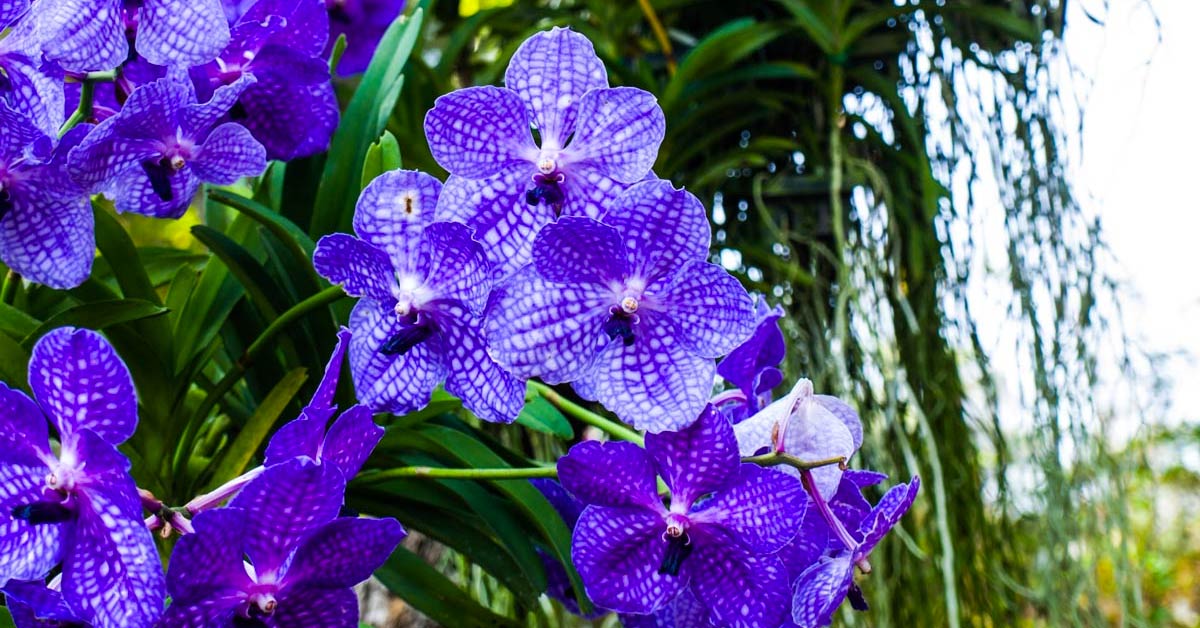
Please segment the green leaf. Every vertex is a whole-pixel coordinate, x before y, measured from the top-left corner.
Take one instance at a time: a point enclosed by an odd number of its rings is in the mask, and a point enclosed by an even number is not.
[[[96,243],[118,283],[124,296],[142,300],[157,304],[161,303],[134,244],[119,222],[108,212],[95,206],[94,211]]]
[[[15,340],[4,334],[0,334],[0,380],[8,383],[11,387],[24,389],[28,390],[27,375],[27,367],[30,357],[30,352],[24,348]]]
[[[496,614],[481,606],[457,586],[411,551],[400,546],[376,573],[376,577],[392,592],[434,620],[444,625],[459,628],[520,628],[521,624],[513,620]]]
[[[197,225],[192,228],[193,235],[208,247],[228,268],[230,272],[242,286],[258,311],[268,321],[273,319],[287,306],[282,301],[283,292],[261,264],[249,251],[221,232],[203,225]]]
[[[95,330],[99,330],[115,325],[165,314],[167,310],[159,305],[138,299],[122,299],[81,304],[63,311],[48,319],[21,341],[21,346],[30,351],[36,342],[42,335],[56,328],[66,326],[82,327]]]
[[[538,529],[556,557],[565,567],[580,606],[586,613],[593,607],[584,592],[584,587],[570,559],[571,530],[542,493],[526,480],[496,480],[491,483],[514,502]],[[451,428],[438,425],[424,424],[417,430],[443,449],[445,453],[457,458],[471,467],[478,468],[510,467],[507,461],[471,435]]]
[[[340,231],[348,231],[355,203],[359,194],[364,161],[370,146],[379,138],[396,103],[403,83],[402,71],[419,37],[424,11],[419,9],[410,16],[400,16],[386,31],[359,86],[351,100],[331,141],[331,146],[315,201],[310,233],[314,236]]]
[[[749,55],[759,51],[770,42],[792,29],[789,24],[778,22],[758,22],[751,18],[743,18],[726,24],[709,34],[692,49],[682,61],[678,70],[664,90],[660,100],[664,111],[669,112],[684,104],[688,104],[687,99],[682,99],[687,88],[702,77],[718,74]]]
[[[0,302],[0,331],[8,335],[13,338],[23,338],[34,331],[38,326],[40,322],[22,311],[10,305]]]
[[[551,434],[567,440],[574,438],[574,430],[570,423],[558,409],[541,396],[535,396],[525,405],[516,421],[519,424],[538,431]]]
[[[215,466],[216,471],[206,487],[205,492],[210,491],[239,475],[243,472],[280,417],[307,379],[307,370],[303,367],[290,370],[262,401],[230,445],[225,447]]]
[[[369,183],[382,173],[402,168],[402,160],[398,142],[393,134],[389,131],[385,130],[379,140],[371,145],[366,156],[362,174],[361,187],[365,189]]]

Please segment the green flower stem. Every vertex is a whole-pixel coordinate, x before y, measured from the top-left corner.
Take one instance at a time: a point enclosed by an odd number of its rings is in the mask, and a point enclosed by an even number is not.
[[[779,466],[783,465],[790,466],[802,471],[807,471],[825,466],[838,465],[845,469],[846,458],[838,457],[814,461],[806,461],[784,452],[773,452],[770,453],[742,458],[742,462],[757,464],[761,466]]]
[[[557,468],[553,466],[506,468],[447,468],[423,466],[411,466],[362,473],[354,482],[362,484],[374,484],[394,479],[405,478],[452,479],[505,480],[543,478],[557,479],[558,473]],[[770,453],[757,456],[742,458],[742,462],[768,466],[788,465],[804,471],[827,466],[845,464],[845,459],[841,457],[815,461],[805,461],[785,453]]]
[[[461,479],[498,480],[544,478],[557,479],[558,473],[556,466],[513,468],[444,468],[424,466],[402,467],[362,474],[357,478],[356,483],[372,484],[400,478]]]
[[[77,125],[91,118],[93,113],[93,108],[95,84],[91,79],[86,79],[81,84],[80,99],[78,107],[71,115],[61,128],[59,134],[60,138]]]
[[[644,446],[644,438],[637,432],[616,422],[592,412],[564,397],[552,388],[544,383],[530,380],[530,384],[539,394],[562,412],[586,424],[596,427],[614,437]]]
[[[186,427],[173,461],[173,468],[176,475],[181,471],[187,457],[187,453],[191,451],[200,426],[222,397],[229,392],[244,375],[260,353],[272,344],[275,337],[295,322],[312,312],[344,298],[345,294],[340,286],[331,286],[300,302],[280,314],[244,352],[205,398],[191,418]]]
[[[20,275],[13,270],[9,269],[4,279],[3,285],[0,289],[0,301],[7,305],[12,305],[15,299],[17,289],[21,281]]]

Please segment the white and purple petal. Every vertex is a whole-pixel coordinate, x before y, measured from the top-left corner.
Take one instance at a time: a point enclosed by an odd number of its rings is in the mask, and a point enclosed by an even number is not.
[[[649,286],[647,291],[656,290],[653,300],[647,298],[647,306],[664,312],[676,322],[677,339],[692,352],[702,357],[716,358],[729,352],[753,333],[753,304],[747,292],[740,282],[721,267],[701,260],[686,263],[667,285]]]
[[[892,487],[863,521],[858,531],[862,538],[862,544],[855,554],[866,556],[898,522],[903,515],[908,511],[915,499],[920,487],[920,481],[919,477],[914,476],[909,484],[902,484]]]
[[[325,436],[321,456],[322,462],[334,465],[340,470],[344,478],[348,481],[356,475],[384,434],[384,429],[374,423],[371,409],[362,405],[355,405],[348,409],[334,422]]]
[[[413,170],[397,170],[382,173],[363,190],[356,204],[353,225],[355,233],[362,239],[385,251],[390,257],[395,268],[415,271],[421,232],[434,221],[442,183],[427,173]]]
[[[664,479],[671,492],[673,506],[680,505],[689,509],[697,499],[704,495],[718,491],[725,497],[723,489],[730,483],[738,479],[740,461],[737,444],[731,425],[710,406],[706,406],[695,422],[683,430],[647,434],[645,438],[646,451],[653,460],[657,471]]]
[[[775,470],[743,462],[734,481],[719,491],[690,517],[694,523],[718,526],[726,531],[728,538],[754,553],[767,554],[777,552],[794,538],[802,522],[808,500],[802,484],[794,477]]]
[[[652,613],[663,607],[675,597],[687,582],[686,575],[667,575],[658,573],[669,545],[663,540],[665,524],[661,514],[641,508],[608,508],[590,505],[579,518],[572,537],[572,557],[588,596],[597,606],[623,613]]]
[[[138,23],[136,45],[137,52],[153,64],[165,66],[191,66],[207,62],[216,57],[229,41],[230,32],[220,0],[144,0],[138,12]]]
[[[366,580],[383,564],[405,535],[405,531],[395,519],[339,518],[319,528],[299,546],[286,574],[286,580],[289,586],[318,589],[348,589]]]
[[[536,158],[537,150],[533,145],[529,124],[521,98],[512,90],[488,86],[461,89],[439,97],[425,119],[424,126],[430,149],[438,164],[454,175],[475,179],[487,178],[519,163],[531,164]]]
[[[30,386],[36,399],[66,440],[73,435],[89,429],[113,445],[120,445],[133,434],[137,424],[137,397],[132,379],[127,367],[110,344],[99,334],[91,330],[63,327],[51,331],[41,338],[33,349],[29,367]]]
[[[630,255],[630,264],[636,274],[650,283],[660,278],[671,277],[689,262],[706,260],[711,239],[711,231],[703,205],[695,196],[685,190],[674,188],[671,182],[663,180],[648,180],[632,185],[614,200],[602,221],[614,227],[621,233]]]
[[[696,540],[698,547],[683,567],[691,573],[691,589],[697,600],[708,608],[710,621],[715,625],[731,628],[757,628],[765,626],[778,626],[786,616],[786,610],[789,594],[789,582],[786,571],[776,556],[751,553],[719,536],[706,536]]]
[[[11,388],[4,382],[0,382],[0,464],[13,464],[29,466],[42,466],[51,453],[47,420],[35,402],[19,390]]]
[[[391,261],[385,252],[362,240],[346,234],[336,233],[320,238],[313,255],[313,263],[317,272],[332,283],[342,286],[348,295],[355,297],[366,297],[387,302],[394,302],[395,279]]]
[[[215,128],[199,146],[190,165],[196,176],[202,181],[222,185],[231,185],[243,177],[261,175],[267,166],[265,149],[244,126],[234,123],[225,123]]]
[[[836,557],[824,557],[804,571],[795,583],[792,604],[792,621],[800,628],[822,628],[831,624],[833,615],[845,597],[853,581],[853,563],[848,555],[844,554]]]
[[[9,49],[11,36],[0,41],[0,70],[5,76],[0,79],[0,103],[25,116],[44,134],[51,137],[56,137],[65,119],[65,91],[63,83],[64,72],[52,63],[45,62],[21,49]],[[0,29],[6,23],[0,19]]]
[[[580,102],[590,90],[608,87],[607,73],[590,40],[584,36],[567,28],[555,28],[535,34],[522,43],[511,59],[505,75],[505,86],[516,92],[528,108],[529,118],[539,130],[544,147],[562,148],[570,136],[576,132],[576,120],[580,112]]]
[[[624,183],[634,183],[644,178],[653,166],[665,134],[665,117],[653,94],[640,89],[629,87],[594,89],[584,95],[579,110],[579,122],[571,143],[563,152],[564,169],[569,173],[575,165],[586,165]]]
[[[618,340],[611,341],[595,360],[592,370],[581,379],[586,389],[594,393],[597,400],[627,423],[638,429],[652,432],[673,431],[685,428],[698,418],[712,391],[715,369],[713,360],[697,356],[676,340],[678,333],[673,323],[652,312],[639,313],[640,322],[633,326],[634,341],[627,345]]]
[[[0,464],[0,581],[42,579],[61,560],[73,526],[71,522],[31,524],[28,520],[12,516],[15,508],[42,500],[46,474],[50,471],[44,464],[32,465],[14,463],[6,461]]]
[[[456,300],[469,310],[472,316],[482,315],[492,287],[491,268],[484,251],[480,244],[473,240],[470,228],[460,223],[452,222],[437,222],[428,226],[424,231],[419,245],[417,266],[425,276],[424,287],[432,292],[436,300]]]
[[[576,380],[589,374],[601,349],[608,340],[602,329],[610,314],[612,296],[608,289],[588,284],[571,285],[559,284],[544,280],[534,268],[530,267],[501,284],[493,294],[486,321],[488,345],[496,361],[519,377],[539,377],[551,384]]]
[[[267,468],[229,503],[230,507],[246,509],[247,521],[253,523],[245,530],[244,547],[258,574],[273,572],[282,566],[294,547],[311,532],[335,518],[342,506],[345,481],[340,472],[334,466],[318,464],[307,458],[297,458]]]
[[[162,613],[166,595],[165,582],[160,559],[153,539],[142,518],[142,509],[136,486],[128,473],[129,462],[108,442],[88,429],[76,436],[76,454],[86,462],[86,478],[77,491],[78,511],[71,550],[63,557],[63,595],[73,610],[94,625],[145,628],[153,624]]]
[[[629,274],[628,255],[619,233],[611,227],[589,218],[581,217],[564,217],[544,227],[537,235],[533,245],[533,264],[542,278],[551,282],[571,284],[588,283],[606,287],[610,284],[622,282]]]
[[[101,71],[114,69],[127,59],[129,50],[125,32],[121,0],[39,0],[32,10],[36,25],[38,39],[43,42],[42,50],[46,58],[59,64],[63,69],[73,72]]]
[[[657,494],[656,475],[650,456],[641,448],[631,443],[620,441],[603,442],[597,441],[584,441],[572,447],[567,455],[558,460],[559,477],[562,487],[582,503],[610,508],[640,508],[665,515],[665,510]]]
[[[456,302],[439,302],[433,315],[438,331],[431,341],[444,361],[446,372],[445,390],[460,398],[466,408],[485,421],[497,423],[510,423],[518,417],[525,403],[525,381],[502,368],[490,355],[483,333],[481,320]]]

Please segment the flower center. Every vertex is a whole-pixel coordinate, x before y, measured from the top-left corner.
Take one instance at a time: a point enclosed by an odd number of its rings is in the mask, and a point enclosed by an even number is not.
[[[603,324],[602,329],[607,336],[611,339],[621,338],[624,346],[631,346],[635,340],[634,325],[637,321],[637,316],[628,312],[622,307],[614,307],[610,309],[610,316],[607,321]]]
[[[533,185],[526,193],[526,200],[529,205],[534,206],[544,203],[555,211],[557,216],[561,209],[566,196],[561,186],[565,180],[565,175],[559,169],[557,159],[558,151],[548,150],[543,150],[535,162],[537,173],[532,177]]]
[[[678,513],[670,513],[666,520],[666,530],[663,535],[663,539],[667,542],[667,547],[658,571],[659,574],[675,576],[679,571],[684,560],[691,554],[694,549],[689,536],[686,532],[689,522],[685,516]]]
[[[420,310],[411,310],[400,316],[400,305],[398,301],[397,310],[400,320],[400,329],[380,347],[380,352],[388,356],[403,355],[416,346],[430,337],[436,330],[432,320]]]
[[[172,187],[172,177],[185,167],[186,163],[187,151],[183,146],[176,145],[166,149],[158,159],[148,159],[141,164],[150,181],[152,190],[164,203],[174,200],[174,193]]]

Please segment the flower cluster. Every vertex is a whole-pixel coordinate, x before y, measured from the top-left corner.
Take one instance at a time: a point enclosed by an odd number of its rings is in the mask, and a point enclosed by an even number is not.
[[[707,260],[711,233],[701,201],[649,172],[664,134],[663,115],[652,94],[633,88],[609,88],[603,65],[586,38],[568,29],[557,28],[531,36],[515,53],[505,75],[506,88],[472,87],[440,97],[424,121],[432,153],[452,175],[445,185],[416,172],[390,173],[369,185],[357,205],[354,224],[358,238],[337,234],[321,239],[313,261],[319,272],[361,299],[351,319],[358,339],[349,351],[359,397],[378,411],[406,412],[422,407],[440,381],[485,421],[514,421],[523,404],[523,380],[536,376],[550,383],[571,382],[582,397],[598,400],[631,425],[654,432],[684,428],[696,420],[712,389],[716,358],[730,351],[753,331],[753,302],[737,280]]]
[[[142,514],[144,504],[154,503],[151,521],[163,519],[169,509],[140,495],[129,474],[130,461],[116,449],[136,428],[136,396],[128,370],[102,336],[90,331],[60,328],[43,337],[35,348],[29,378],[36,402],[0,383],[0,415],[6,422],[0,459],[0,548],[0,582],[18,626],[75,625],[108,628],[150,626],[357,626],[358,604],[351,587],[367,578],[393,551],[405,532],[394,519],[373,519],[342,515],[346,481],[355,475],[383,434],[364,405],[353,406],[328,425],[337,410],[332,401],[350,332],[343,331],[319,388],[300,416],[277,431],[267,448],[264,464],[183,508],[193,519],[171,512],[170,521],[184,535],[175,546],[165,580],[154,543]],[[59,454],[52,453],[46,416],[59,434]],[[46,583],[50,570],[61,563],[62,572]],[[172,602],[163,614],[167,594]]]
[[[201,183],[227,184],[264,172],[267,159],[289,159],[318,153],[326,149],[340,117],[329,70],[330,34],[346,35],[349,47],[341,67],[344,74],[363,70],[385,28],[403,9],[403,1],[324,0],[137,0],[5,0],[0,9],[0,65],[0,261],[29,280],[57,288],[75,288],[89,276],[95,246],[88,196],[101,193],[112,199],[118,211],[175,219],[185,212]]]

